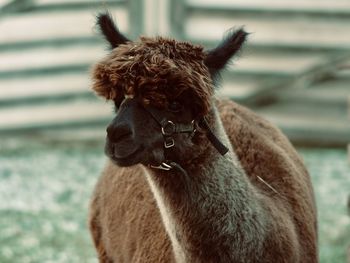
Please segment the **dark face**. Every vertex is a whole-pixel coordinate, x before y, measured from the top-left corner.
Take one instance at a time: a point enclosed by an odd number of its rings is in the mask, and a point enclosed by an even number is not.
[[[205,51],[200,47],[188,43],[159,38],[141,38],[135,42],[128,40],[118,29],[108,13],[99,15],[97,21],[102,33],[113,49],[110,55],[97,64],[93,72],[93,88],[97,94],[108,99],[114,100],[117,107],[116,116],[107,128],[106,153],[118,166],[129,166],[140,163],[147,165],[158,165],[167,159],[181,164],[185,160],[189,160],[205,153],[208,141],[204,139],[204,134],[200,127],[192,139],[186,132],[173,135],[175,145],[168,149],[164,150],[164,140],[160,125],[144,107],[144,99],[161,101],[159,109],[162,116],[175,123],[189,124],[195,117],[199,119],[209,113],[213,88],[211,79],[215,79],[231,58],[241,47],[245,40],[247,34],[242,28],[235,31],[230,31],[220,44],[212,50]],[[139,95],[132,98],[123,99],[124,95],[121,86],[131,88]],[[157,93],[160,86],[174,89],[174,95]],[[156,95],[166,95],[165,103]],[[175,106],[174,98],[179,99]],[[149,97],[144,96],[149,93]]]
[[[175,146],[165,150],[164,145],[164,139],[161,130],[161,126],[146,109],[142,102],[142,98],[125,98],[119,106],[116,102],[116,116],[107,128],[107,134],[105,150],[108,157],[119,166],[129,166],[141,163],[145,165],[158,165],[163,161],[168,158],[174,161],[179,160],[182,156],[195,147],[188,133],[173,135]],[[170,101],[166,109],[155,109],[159,116],[164,117],[175,123],[179,123],[190,124],[193,118],[191,109],[181,101]],[[151,104],[145,107],[153,107]]]

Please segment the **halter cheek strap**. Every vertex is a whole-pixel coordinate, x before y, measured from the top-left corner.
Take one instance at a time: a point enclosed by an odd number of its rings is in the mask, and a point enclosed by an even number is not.
[[[212,131],[205,117],[204,117],[199,121],[199,125],[207,131],[207,133],[206,134],[208,139],[221,155],[225,155],[229,150],[216,136]]]

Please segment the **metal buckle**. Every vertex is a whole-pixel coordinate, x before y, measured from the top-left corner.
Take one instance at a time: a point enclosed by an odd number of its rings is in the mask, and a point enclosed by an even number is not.
[[[174,140],[172,137],[165,137],[164,140],[164,147],[166,148],[170,148],[174,146],[175,145]]]
[[[194,136],[196,132],[197,131],[196,126],[195,120],[192,120],[191,125],[192,123],[193,131],[190,133],[189,138],[191,138],[191,140]]]
[[[159,165],[157,166],[150,165],[151,168],[163,170],[169,171],[170,170],[173,168],[172,166],[164,162]]]
[[[175,133],[176,127],[174,123],[171,121],[169,119],[165,125],[161,127],[162,134],[166,136],[173,135],[171,134]]]

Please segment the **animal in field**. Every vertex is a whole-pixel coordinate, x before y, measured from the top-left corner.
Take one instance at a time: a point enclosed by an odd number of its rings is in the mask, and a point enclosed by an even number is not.
[[[243,29],[231,30],[218,46],[207,51],[201,46],[162,37],[142,37],[132,42],[120,32],[107,12],[99,15],[97,23],[111,47],[110,53],[95,65],[92,75],[94,92],[115,104],[115,116],[107,128],[105,152],[108,157],[108,162],[99,179],[93,194],[90,207],[89,226],[100,262],[153,262],[202,263],[275,263],[318,263],[316,210],[313,190],[308,173],[302,160],[286,137],[273,125],[250,110],[230,100],[215,97],[216,84],[220,73],[245,43],[247,34]]]

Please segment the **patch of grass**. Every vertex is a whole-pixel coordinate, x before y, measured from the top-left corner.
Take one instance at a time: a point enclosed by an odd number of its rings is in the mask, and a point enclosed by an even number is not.
[[[320,258],[322,263],[342,263],[346,262],[346,251],[350,244],[350,218],[347,206],[347,201],[350,194],[350,165],[347,160],[347,153],[345,149],[298,149],[303,157],[311,175],[314,187],[318,210],[319,232],[319,250]]]
[[[0,206],[0,262],[97,262],[94,249],[87,228],[87,214],[89,198],[95,183],[105,161],[101,148],[83,145],[55,145],[54,149],[51,145],[33,145],[22,149],[12,149],[7,152],[2,151],[0,159]]]
[[[29,142],[20,147],[9,147],[0,149],[0,263],[24,262],[97,262],[94,249],[87,228],[87,213],[89,199],[95,183],[105,162],[102,143],[84,144],[37,144]],[[299,149],[307,165],[313,180],[318,207],[319,225],[319,239],[321,263],[345,263],[345,252],[350,243],[350,219],[347,213],[346,204],[347,197],[350,193],[350,169],[346,159],[346,151],[337,149]]]

